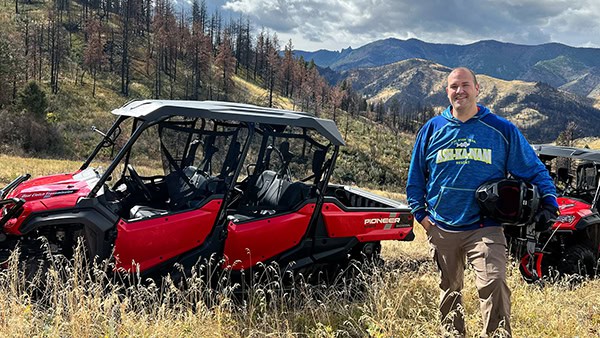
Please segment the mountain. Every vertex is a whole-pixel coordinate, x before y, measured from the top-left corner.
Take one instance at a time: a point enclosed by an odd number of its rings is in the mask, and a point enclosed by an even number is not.
[[[344,57],[352,52],[352,48],[350,47],[347,49],[343,49],[340,51],[318,50],[314,52],[299,50],[294,50],[294,56],[298,58],[302,57],[307,61],[313,60],[319,67],[324,68],[330,67],[331,64]]]
[[[600,136],[600,111],[592,106],[592,99],[585,99],[541,82],[529,82],[518,80],[507,81],[484,75],[479,75],[480,91],[479,102],[489,107],[496,113],[505,117],[520,127],[529,140],[535,142],[549,142],[554,140],[570,121],[575,122],[581,134],[588,136]],[[428,60],[420,59],[409,59],[378,67],[360,68],[344,72],[346,80],[350,82],[354,88],[361,91],[372,102],[383,102],[390,107],[395,107],[400,113],[424,107],[434,107],[439,111],[448,105],[445,89],[445,81],[452,68]]]
[[[300,52],[306,61],[314,60],[317,65],[341,72],[353,69],[379,66],[413,58],[426,59],[449,67],[466,66],[478,73],[505,80],[521,80],[547,83],[557,88],[561,88],[579,95],[600,98],[600,49],[592,48],[578,48],[556,43],[551,43],[532,46],[500,42],[492,40],[481,41],[467,45],[441,44],[429,43],[415,39],[403,40],[391,38],[373,42],[356,49],[349,49],[338,52],[317,51],[312,54],[308,52]]]

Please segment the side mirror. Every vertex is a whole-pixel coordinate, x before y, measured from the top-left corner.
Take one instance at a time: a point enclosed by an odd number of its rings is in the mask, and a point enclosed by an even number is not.
[[[114,148],[115,142],[115,140],[119,137],[121,130],[119,126],[115,131],[110,137],[105,133],[99,130],[96,126],[91,126],[91,130],[101,135],[103,139],[103,146],[106,147],[113,146]]]

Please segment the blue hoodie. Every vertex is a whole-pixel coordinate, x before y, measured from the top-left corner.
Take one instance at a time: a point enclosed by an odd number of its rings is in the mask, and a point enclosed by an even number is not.
[[[407,182],[407,195],[409,204],[416,219],[420,222],[427,216],[437,225],[448,230],[470,230],[489,225],[499,225],[489,218],[482,222],[475,192],[480,185],[491,180],[505,178],[508,174],[536,185],[542,197],[542,203],[557,206],[555,186],[545,167],[538,158],[533,149],[515,126],[507,120],[492,113],[485,107],[478,104],[478,113],[464,123],[453,116],[449,106],[441,115],[430,119],[418,133],[413,151]]]

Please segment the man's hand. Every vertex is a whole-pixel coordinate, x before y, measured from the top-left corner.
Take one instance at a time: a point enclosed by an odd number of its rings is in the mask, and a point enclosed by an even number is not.
[[[430,216],[426,216],[421,222],[421,224],[427,233],[430,229],[432,226],[435,226],[431,221],[429,217]]]
[[[553,205],[549,204],[544,204],[534,217],[535,227],[535,231],[543,232],[549,230],[554,222],[555,222],[560,213],[559,209]]]

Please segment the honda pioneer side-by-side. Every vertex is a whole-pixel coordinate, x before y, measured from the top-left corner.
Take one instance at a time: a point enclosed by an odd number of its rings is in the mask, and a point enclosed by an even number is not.
[[[600,167],[600,151],[596,150],[548,145],[533,145],[534,149],[549,171],[556,184],[560,214],[550,230],[540,233],[534,232],[532,226],[506,227],[511,252],[519,261],[521,273],[526,281],[532,282],[545,277],[553,278],[566,275],[593,276],[597,275],[600,256],[600,217],[598,210]]]
[[[113,111],[117,121],[105,132],[95,129],[102,139],[77,172],[30,179],[28,173],[18,177],[0,192],[0,261],[5,262],[17,246],[20,251],[20,261],[34,268],[43,265],[47,249],[53,254],[72,257],[76,243],[82,238],[87,256],[101,260],[112,259],[118,270],[150,277],[187,271],[202,258],[218,257],[222,268],[238,271],[254,267],[259,263],[277,262],[282,269],[307,272],[314,268],[342,267],[351,260],[378,256],[382,240],[413,240],[412,219],[408,206],[357,188],[329,183],[343,140],[334,122],[306,113],[224,102],[143,100],[131,102]]]

